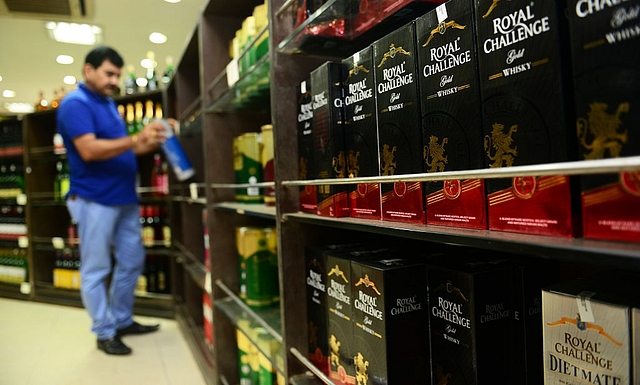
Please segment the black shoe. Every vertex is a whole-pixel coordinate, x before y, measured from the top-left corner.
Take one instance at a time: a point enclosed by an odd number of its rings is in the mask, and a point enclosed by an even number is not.
[[[158,330],[160,326],[159,324],[153,325],[142,325],[134,321],[132,324],[124,328],[117,330],[117,335],[121,337],[125,335],[132,334],[144,334],[156,331]]]
[[[127,346],[122,342],[118,336],[116,336],[111,338],[103,340],[98,339],[97,344],[98,349],[103,351],[108,354],[115,355],[124,355],[132,353],[132,349]]]

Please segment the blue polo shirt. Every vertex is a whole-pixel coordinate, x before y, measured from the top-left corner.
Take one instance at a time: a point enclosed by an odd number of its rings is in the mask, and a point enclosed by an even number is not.
[[[87,88],[84,83],[80,83],[78,89],[66,95],[57,110],[57,129],[64,139],[70,171],[70,188],[67,196],[76,195],[106,205],[122,205],[138,203],[138,197],[136,193],[137,173],[138,169],[137,159],[132,149],[108,160],[84,162],[73,144],[73,139],[88,133],[93,133],[99,139],[110,139],[123,137],[127,135],[126,124],[118,112],[116,104],[111,97],[104,97]]]

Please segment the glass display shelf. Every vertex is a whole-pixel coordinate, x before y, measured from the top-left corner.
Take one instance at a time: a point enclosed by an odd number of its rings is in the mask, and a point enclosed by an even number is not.
[[[367,13],[360,12],[360,2],[353,0],[329,0],[318,9],[305,20],[295,27],[292,19],[293,31],[278,44],[277,49],[280,53],[293,54],[305,54],[317,56],[344,58],[365,47],[399,27],[415,19],[434,8],[437,4],[424,1],[409,1],[397,9],[389,9],[383,16],[379,9],[371,10]],[[291,6],[297,2],[287,2],[276,12],[279,17],[286,17],[288,12],[294,20],[295,13]]]
[[[224,291],[228,296],[227,298],[215,300],[215,306],[223,312],[236,328],[246,335],[249,340],[255,345],[262,354],[266,356],[276,370],[282,374],[284,373],[283,358],[282,336],[279,330],[281,330],[281,319],[279,306],[256,310],[250,308],[234,293],[223,284],[220,280],[216,280],[216,285]],[[263,336],[258,333],[260,329],[266,331]]]
[[[275,206],[269,206],[262,204],[251,204],[231,202],[223,202],[219,203],[213,204],[213,208],[218,210],[231,211],[241,215],[246,215],[260,217],[275,220],[276,216],[276,210]]]
[[[241,71],[240,67],[243,61],[247,61],[246,55],[250,54],[252,48],[256,48],[259,41],[264,40],[264,35],[268,33],[269,26],[265,25],[246,46],[237,59],[231,61],[227,66],[208,86],[207,92],[212,102],[206,107],[205,112],[214,113],[241,112],[245,111],[253,113],[257,111],[265,112],[270,109],[269,62],[269,54],[266,53],[247,69]]]

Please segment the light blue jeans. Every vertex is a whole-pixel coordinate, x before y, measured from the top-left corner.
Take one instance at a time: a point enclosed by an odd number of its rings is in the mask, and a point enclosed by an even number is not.
[[[143,272],[145,260],[145,252],[141,237],[139,205],[107,206],[75,196],[67,198],[67,207],[72,218],[77,222],[80,241],[80,254],[81,296],[83,304],[92,319],[92,331],[100,339],[107,339],[115,336],[117,330],[128,326],[133,323],[133,306],[135,298],[134,293],[139,275]],[[107,287],[109,274],[111,274],[111,284]]]

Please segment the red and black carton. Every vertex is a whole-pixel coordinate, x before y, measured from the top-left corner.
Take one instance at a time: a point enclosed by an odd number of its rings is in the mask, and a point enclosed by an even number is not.
[[[566,16],[563,0],[535,1],[514,0],[510,1],[474,0],[477,35],[478,59],[483,113],[484,147],[487,167],[493,168],[550,163],[576,160],[576,144],[571,86],[570,61]],[[576,187],[567,175],[491,179],[485,180],[488,196],[488,229],[516,232],[569,237],[574,236],[580,222],[573,217],[578,213]]]
[[[640,92],[640,0],[593,2],[569,0],[568,11],[571,41],[576,113],[575,125],[578,141],[579,159],[587,160],[636,156],[640,154]],[[640,237],[640,175],[638,171],[597,175],[580,176],[583,234],[585,238],[625,241],[638,241]]]
[[[346,139],[347,176],[351,178],[356,177],[370,177],[379,176],[377,116],[376,109],[375,86],[372,48],[369,46],[364,49],[343,60],[345,78],[344,83],[344,104],[346,132],[350,134]],[[381,219],[380,183],[359,183],[349,185],[349,200],[350,216],[371,219]]]
[[[385,255],[369,259],[351,261],[351,277],[353,304],[354,338],[354,364],[356,376],[356,384],[416,384],[425,383],[429,377],[428,305],[426,275],[426,263],[405,259],[396,251],[391,251]]]
[[[347,178],[347,173],[345,140],[346,136],[345,131],[343,101],[343,67],[341,63],[327,61],[312,71],[310,79],[312,95],[314,152],[314,158],[316,165],[317,179],[328,179]],[[322,216],[339,217],[349,216],[347,185],[318,185],[317,190],[317,214]]]
[[[329,369],[328,328],[327,324],[328,318],[328,302],[327,298],[328,280],[325,256],[329,253],[341,252],[351,250],[361,250],[364,248],[356,244],[336,244],[332,245],[307,245],[305,248],[305,271],[307,316],[309,344],[308,357],[311,362],[325,374],[329,376]]]
[[[633,327],[632,311],[640,302],[639,275],[630,273],[606,272],[597,275],[563,282],[546,288],[542,291],[543,305],[543,338],[545,378],[545,385],[564,384],[638,384],[637,379],[633,380],[633,336],[638,332]]]
[[[378,124],[380,175],[385,176],[422,173],[424,169],[422,159],[422,144],[420,102],[418,89],[416,44],[415,35],[415,22],[410,22],[373,43],[374,55]],[[422,182],[381,183],[382,215],[383,220],[417,223],[425,223],[423,199]]]
[[[317,179],[314,155],[313,116],[312,98],[310,86],[310,80],[307,79],[301,82],[297,90],[298,120],[297,128],[298,132],[298,154],[299,180]],[[315,185],[300,186],[299,195],[300,209],[302,212],[317,213],[317,194]]]
[[[456,254],[454,263],[452,256],[447,255],[445,259],[440,258],[428,260],[429,303],[432,374],[432,384],[445,383],[451,385],[490,384],[513,384],[509,377],[508,365],[513,347],[511,343],[512,315],[511,264],[503,260],[464,259]],[[498,376],[495,368],[503,368]]]
[[[429,173],[477,169],[485,167],[483,150],[482,113],[480,102],[480,85],[478,77],[473,10],[473,2],[468,0],[450,0],[416,20],[420,98],[422,115],[422,132],[425,172]],[[426,217],[427,224],[478,229],[487,229],[486,194],[483,179],[466,179],[429,182],[424,182]]]
[[[543,357],[542,334],[542,289],[559,281],[559,263],[553,261],[540,259],[520,260],[513,267],[513,284],[514,306],[513,316],[514,324],[512,343],[512,350],[511,377],[514,384],[529,385],[538,385],[543,384],[543,371],[544,365],[540,357]]]

